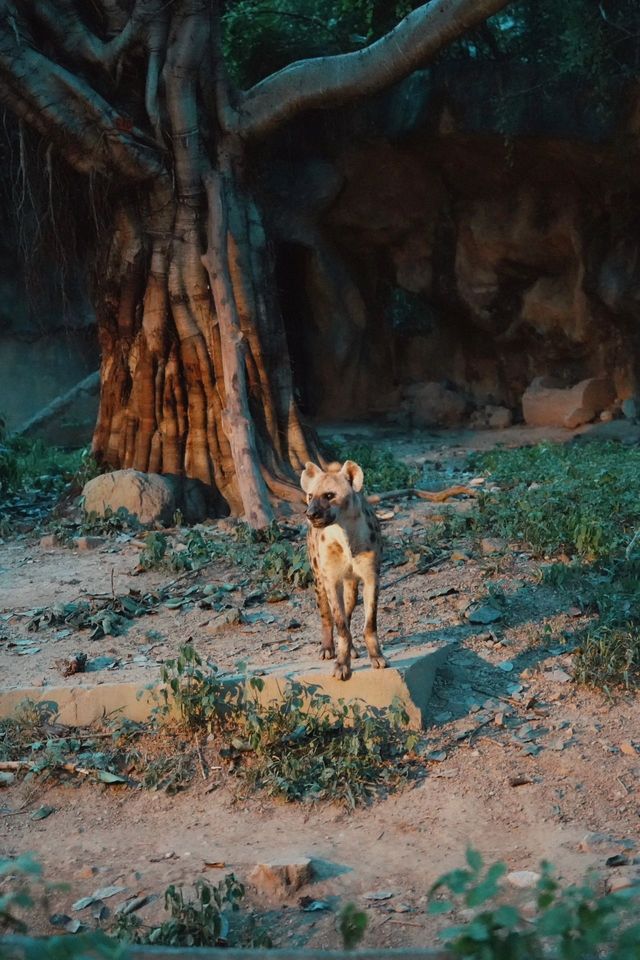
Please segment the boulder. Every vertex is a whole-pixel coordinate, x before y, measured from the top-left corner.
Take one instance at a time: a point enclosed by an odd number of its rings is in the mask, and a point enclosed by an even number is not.
[[[158,523],[167,525],[171,523],[177,507],[172,484],[165,478],[157,474],[147,474],[131,469],[125,469],[102,475],[90,480],[83,489],[84,509],[87,514],[105,515],[107,511],[114,513],[122,508],[144,525]]]
[[[562,388],[551,378],[536,378],[523,394],[522,405],[524,420],[529,426],[560,426],[572,429],[590,422],[604,410],[614,403],[616,395],[612,381],[607,378],[592,378],[584,380],[570,388]]]
[[[312,867],[310,858],[301,858],[295,861],[283,860],[257,864],[249,875],[248,880],[259,892],[268,896],[276,896],[281,897],[295,892],[312,880]]]
[[[511,426],[513,422],[513,414],[507,407],[488,404],[481,409],[474,411],[470,419],[470,425],[476,429],[505,429]]]
[[[447,386],[437,382],[429,382],[421,384],[414,385],[407,389],[405,404],[411,414],[414,426],[429,427],[447,427],[458,426],[464,421],[467,407],[467,402],[461,394]]]

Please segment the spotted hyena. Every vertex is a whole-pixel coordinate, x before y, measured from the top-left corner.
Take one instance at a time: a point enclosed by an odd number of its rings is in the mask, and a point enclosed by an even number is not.
[[[351,617],[357,601],[358,582],[362,580],[365,617],[364,637],[373,668],[383,668],[388,665],[382,654],[377,635],[377,609],[382,540],[378,521],[363,492],[363,470],[351,460],[341,465],[333,464],[325,471],[311,462],[306,463],[300,482],[308,503],[306,514],[309,524],[307,543],[314,576],[317,601],[322,621],[322,659],[337,658],[333,676],[345,681],[351,676],[351,658],[358,656],[350,631]],[[334,625],[338,636],[336,657],[333,635]]]

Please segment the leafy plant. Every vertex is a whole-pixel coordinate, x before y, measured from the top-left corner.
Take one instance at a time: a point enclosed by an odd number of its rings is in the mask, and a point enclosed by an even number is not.
[[[561,887],[548,863],[543,863],[535,892],[537,915],[526,919],[518,907],[505,902],[501,882],[507,869],[504,863],[495,863],[485,868],[481,854],[470,848],[466,855],[467,866],[443,875],[431,888],[429,911],[433,914],[443,914],[463,908],[475,912],[470,920],[444,929],[440,934],[452,955],[488,960],[580,960],[587,957],[605,957],[609,960],[631,960],[637,958],[640,933],[640,923],[635,922],[639,899],[628,891],[601,897],[590,883]]]
[[[215,946],[226,940],[228,932],[228,923],[224,915],[225,909],[238,910],[240,902],[244,896],[244,887],[235,878],[233,874],[229,874],[215,886],[204,879],[198,879],[194,885],[195,899],[187,899],[182,888],[170,885],[165,892],[165,907],[171,915],[160,926],[152,930],[145,940],[151,944],[192,947],[197,946]]]
[[[331,800],[352,807],[367,800],[384,787],[390,788],[409,775],[409,765],[399,761],[415,744],[417,737],[402,728],[408,717],[398,705],[387,714],[355,703],[346,704],[343,700],[334,705],[327,695],[290,681],[281,700],[263,704],[249,699],[234,716],[235,735],[231,741],[230,753],[235,752],[246,760],[241,773],[252,786],[290,801]]]
[[[352,903],[347,903],[340,913],[338,924],[344,950],[351,950],[358,946],[365,934],[368,923],[368,919],[366,913],[358,908]]]
[[[183,644],[176,659],[166,660],[161,669],[161,677],[164,687],[162,692],[165,716],[170,710],[173,701],[178,708],[182,721],[191,729],[200,729],[205,728],[209,731],[218,726],[229,697],[228,692],[217,676],[217,667],[212,664],[205,664],[195,648],[190,644]]]
[[[350,443],[346,441],[334,441],[330,448],[330,455],[340,462],[350,459],[358,463],[363,469],[366,489],[370,493],[381,492],[414,486],[419,476],[418,467],[410,466],[399,460],[388,450],[383,447],[366,443]]]
[[[0,859],[0,934],[9,932],[22,933],[26,932],[28,926],[18,913],[29,910],[34,904],[29,882],[33,878],[39,879],[42,871],[40,865],[28,855],[24,855],[15,859]]]

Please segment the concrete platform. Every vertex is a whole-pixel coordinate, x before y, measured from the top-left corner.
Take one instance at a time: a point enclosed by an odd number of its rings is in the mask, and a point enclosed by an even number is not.
[[[426,707],[430,698],[436,671],[446,658],[450,643],[421,643],[423,635],[417,634],[407,638],[388,650],[390,666],[382,671],[372,669],[366,656],[354,661],[352,678],[344,683],[331,677],[332,662],[309,660],[252,672],[250,666],[247,675],[224,675],[219,678],[233,690],[244,685],[244,695],[264,703],[283,700],[288,681],[294,681],[315,692],[327,695],[334,701],[359,702],[375,708],[388,709],[396,699],[402,704],[408,716],[408,727],[419,728],[424,725]],[[143,686],[138,683],[106,683],[102,684],[50,687],[37,687],[0,691],[0,718],[11,717],[22,700],[50,704],[58,723],[71,726],[86,726],[118,710],[123,717],[140,722],[150,718],[153,710],[158,704],[162,685]],[[260,693],[247,683],[247,677],[259,675],[265,684]]]

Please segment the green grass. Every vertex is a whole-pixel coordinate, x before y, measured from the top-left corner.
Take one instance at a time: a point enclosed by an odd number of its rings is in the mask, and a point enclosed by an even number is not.
[[[365,489],[370,493],[377,493],[392,490],[413,487],[419,478],[420,472],[417,467],[408,465],[394,457],[392,453],[379,445],[375,446],[367,443],[360,442],[334,441],[329,448],[329,455],[337,461],[353,460],[360,465],[364,473]]]
[[[562,552],[586,560],[599,560],[621,555],[640,525],[640,449],[609,443],[592,443],[542,444],[537,446],[510,450],[505,449],[474,455],[469,462],[470,469],[488,474],[501,488],[499,493],[481,493],[473,523],[478,536],[491,535],[526,544],[539,556]]]
[[[500,487],[499,492],[481,494],[471,524],[478,536],[491,535],[527,545],[537,556],[564,557],[541,567],[542,583],[569,594],[594,618],[576,637],[575,680],[612,694],[618,688],[634,689],[640,685],[640,560],[630,544],[640,525],[640,449],[613,443],[591,443],[547,444],[512,450],[499,450],[472,456],[468,467],[486,474]]]
[[[74,479],[80,486],[97,473],[96,465],[87,449],[68,451],[46,445],[43,441],[14,437],[3,440],[0,436],[0,497],[25,491],[60,492]]]

